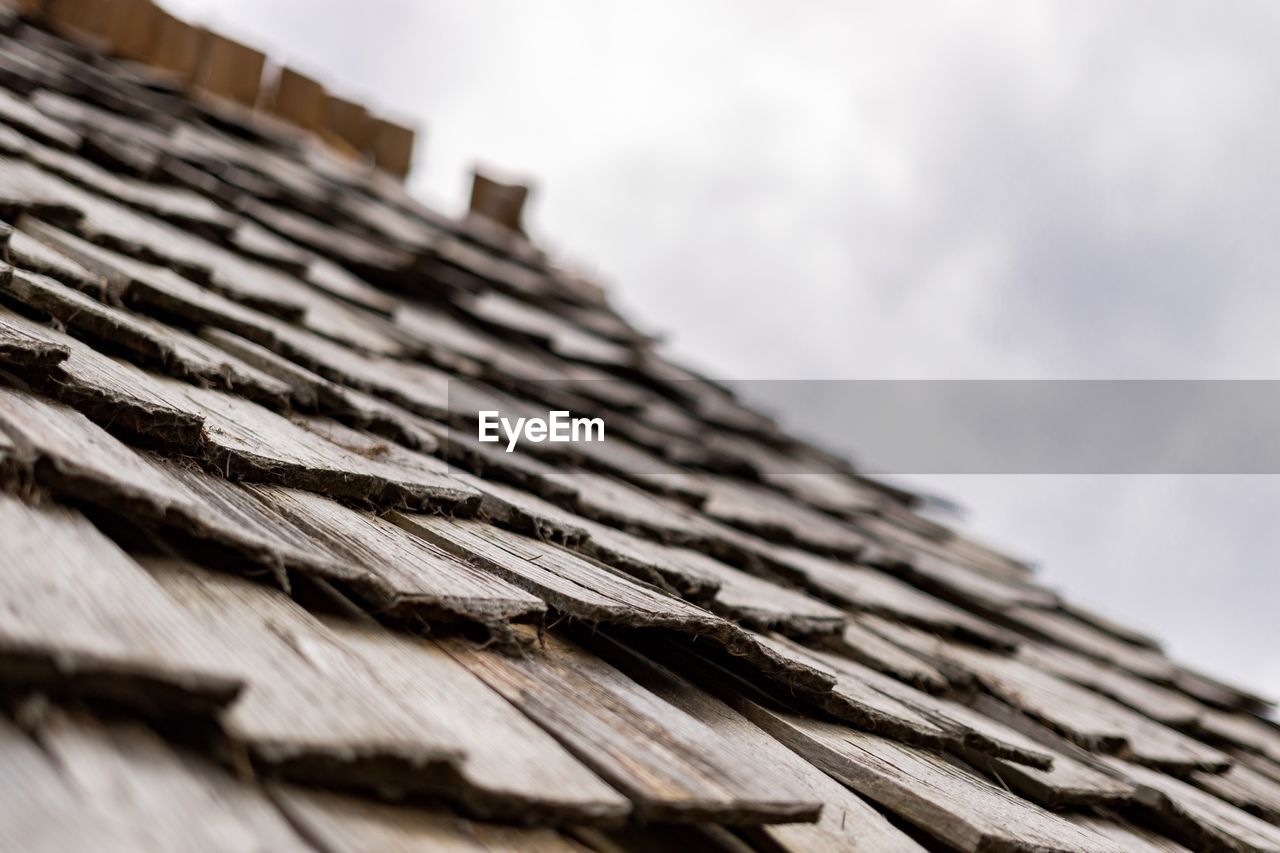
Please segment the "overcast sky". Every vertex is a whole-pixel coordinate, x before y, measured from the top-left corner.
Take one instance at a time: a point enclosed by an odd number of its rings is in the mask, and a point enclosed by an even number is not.
[[[1280,378],[1280,5],[1265,0],[1005,2],[743,2],[606,3],[595,0],[431,2],[414,0],[170,0],[166,5],[259,45],[349,94],[422,126],[414,186],[446,209],[460,210],[475,161],[536,176],[538,189],[526,220],[543,242],[600,275],[632,319],[667,336],[672,350],[716,376],[742,378]],[[1280,698],[1280,571],[1280,477],[977,477],[925,477],[925,483],[967,505],[969,528],[1041,563],[1045,579],[1072,596],[1162,636],[1176,657]]]

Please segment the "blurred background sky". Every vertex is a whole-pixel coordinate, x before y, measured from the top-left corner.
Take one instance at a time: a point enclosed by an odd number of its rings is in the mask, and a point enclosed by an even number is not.
[[[1280,5],[1264,0],[1004,0],[1000,2],[760,2],[697,0],[659,4],[579,0],[438,2],[427,0],[167,0],[174,11],[240,37],[359,99],[421,127],[413,186],[445,210],[461,211],[475,162],[534,177],[539,188],[525,219],[544,244],[599,275],[629,318],[667,337],[670,350],[711,375],[726,378],[1280,378]],[[915,479],[966,506],[968,530],[1041,564],[1044,577],[1071,597],[1161,636],[1177,658],[1280,699],[1280,478],[1261,476],[950,476]]]

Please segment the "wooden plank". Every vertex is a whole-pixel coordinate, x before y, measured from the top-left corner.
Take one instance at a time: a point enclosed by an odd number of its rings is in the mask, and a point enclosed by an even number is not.
[[[403,273],[412,267],[415,257],[408,252],[354,231],[281,206],[262,203],[251,203],[244,207],[245,214],[267,228],[288,240],[308,248],[343,265],[370,271],[381,276],[389,276]]]
[[[443,474],[420,471],[402,471],[379,460],[366,458],[339,446],[277,414],[244,399],[211,389],[198,388],[157,376],[154,380],[175,397],[184,397],[204,418],[205,457],[211,466],[232,476],[265,483],[273,483],[339,497],[427,509],[461,509],[479,502],[479,494]]]
[[[16,314],[0,306],[0,316],[6,324],[67,351],[68,356],[51,371],[31,370],[23,374],[27,381],[50,392],[97,422],[111,425],[125,432],[157,438],[190,453],[199,445],[204,419],[183,397],[174,394],[161,383],[161,378],[145,372],[131,364],[103,355],[83,342],[64,333]]]
[[[385,605],[395,600],[395,591],[375,573],[342,558],[326,548],[323,542],[296,526],[257,497],[248,487],[204,471],[187,460],[169,459],[143,451],[138,456],[164,478],[165,484],[183,495],[183,501],[169,507],[162,520],[165,526],[179,530],[186,536],[225,547],[280,577],[288,570],[336,582],[366,601]]]
[[[324,127],[326,103],[325,90],[322,84],[293,68],[286,66],[281,69],[276,81],[273,94],[268,103],[268,110],[299,127],[318,132]]]
[[[208,326],[198,331],[202,338],[246,363],[290,386],[295,404],[302,410],[313,410],[332,417],[356,428],[365,429],[413,449],[433,451],[438,443],[436,437],[418,417],[391,403],[333,382],[262,346],[224,329]]]
[[[35,238],[19,227],[10,236],[7,249],[9,259],[14,266],[42,274],[100,299],[104,298],[107,291],[105,280],[70,258]]]
[[[796,694],[831,715],[867,731],[875,731],[895,739],[914,744],[941,748],[958,742],[959,736],[954,727],[945,728],[928,715],[896,698],[876,689],[855,674],[850,674],[802,646],[777,636],[759,635],[760,642],[779,656],[794,660],[828,675],[835,684],[828,690],[807,690],[792,688]]]
[[[33,146],[27,157],[46,170],[79,186],[183,227],[196,229],[221,237],[230,233],[236,227],[239,217],[225,210],[206,197],[185,188],[139,180],[104,169],[74,153],[68,153],[41,146]]]
[[[379,118],[374,121],[371,148],[375,164],[391,174],[403,179],[407,177],[412,166],[415,138],[415,131],[411,128]]]
[[[838,634],[844,630],[847,620],[844,612],[804,593],[746,573],[688,549],[678,549],[682,560],[697,563],[701,569],[716,578],[719,585],[709,608],[754,630],[774,630],[789,636],[806,636]]]
[[[1223,774],[1193,773],[1190,779],[1195,785],[1224,800],[1272,824],[1280,824],[1280,782],[1241,763],[1236,763]]]
[[[935,667],[918,656],[886,639],[868,628],[867,623],[875,617],[853,616],[848,621],[839,640],[834,645],[842,654],[878,671],[890,675],[927,692],[939,694],[949,686],[946,677]]]
[[[332,381],[382,398],[418,414],[438,420],[448,419],[450,413],[449,396],[452,376],[424,365],[392,359],[381,355],[363,353],[282,322],[274,322],[270,324],[273,340],[264,344],[286,357]]]
[[[885,809],[949,845],[963,851],[1007,850],[1012,851],[1122,851],[1121,847],[1088,830],[1076,826],[992,784],[960,764],[937,753],[901,744],[840,725],[770,710],[743,700],[742,713],[808,760]]]
[[[911,554],[908,561],[894,566],[896,573],[913,584],[960,606],[991,614],[1001,614],[1010,608],[1056,608],[1059,602],[1058,596],[1051,591],[1022,581],[992,576],[971,568],[958,561],[946,560],[932,553],[918,550]]]
[[[742,481],[708,477],[704,483],[708,488],[708,499],[703,509],[710,516],[779,543],[794,543],[832,555],[854,559],[864,552],[868,544],[867,538],[839,520],[765,487],[755,486]]]
[[[0,849],[46,853],[70,850],[99,850],[105,853],[125,853],[136,848],[113,826],[87,811],[52,759],[32,740],[7,719],[0,717]]]
[[[319,495],[280,487],[250,486],[250,491],[302,530],[344,564],[372,575],[392,595],[375,603],[389,610],[417,614],[427,619],[466,620],[494,626],[513,620],[538,619],[546,609],[541,600],[487,571],[470,564],[378,516],[348,508]]]
[[[0,286],[0,290],[32,309],[55,319],[65,327],[96,342],[125,349],[144,363],[176,377],[230,390],[274,407],[284,407],[290,393],[289,386],[190,334],[147,317],[107,305],[43,275],[16,270],[10,282]]]
[[[174,511],[185,509],[194,513],[196,509],[189,497],[168,478],[150,468],[138,455],[75,410],[21,390],[0,388],[0,424],[22,456],[30,460],[40,485],[68,498],[87,501],[117,511],[125,511],[144,519],[159,519]]]
[[[536,824],[597,824],[618,822],[630,812],[629,802],[571,755],[563,746],[434,642],[412,638],[372,626],[360,626],[330,620],[327,625],[361,661],[386,695],[411,710],[424,726],[447,734],[463,756],[458,768],[459,785],[449,798],[474,816]],[[475,657],[503,657],[498,651],[475,649]]]
[[[575,755],[633,801],[637,817],[644,821],[738,823],[812,821],[818,814],[818,803],[788,794],[769,782],[767,770],[751,755],[738,754],[728,740],[697,719],[658,698],[603,661],[553,634],[544,636],[543,644],[519,659],[483,653],[457,640],[443,643],[450,653],[564,744]]]
[[[1137,799],[1146,808],[1153,812],[1193,849],[1214,849],[1260,851],[1280,851],[1280,829],[1192,785],[1149,768],[1108,757],[1103,759],[1107,765],[1138,785]]]
[[[1224,753],[1163,726],[1103,696],[1032,668],[1014,659],[978,650],[949,645],[942,652],[949,662],[967,669],[991,692],[1069,739],[1092,751],[1125,753],[1142,764],[1184,772],[1196,769],[1219,773],[1230,765],[1230,759]]]
[[[81,216],[70,191],[74,189],[28,162],[0,156],[0,211],[4,212],[6,221],[16,221],[24,212],[61,222],[74,222]]]
[[[763,543],[758,546],[773,560],[791,567],[807,587],[828,598],[858,611],[882,615],[931,630],[1000,648],[1011,648],[1017,644],[1016,636],[964,610],[960,609],[881,571],[860,565],[836,562],[798,549],[778,547]]]
[[[1196,722],[1197,733],[1205,735],[1214,741],[1234,744],[1264,756],[1274,763],[1280,763],[1280,728],[1273,722],[1244,711],[1230,712],[1205,708]]]
[[[116,832],[136,850],[205,849],[209,850],[264,849],[301,852],[311,850],[257,786],[237,779],[204,758],[169,747],[154,732],[134,723],[103,725],[83,715],[51,713],[39,720],[37,735],[76,794],[80,810]],[[95,843],[83,849],[98,849]]]
[[[205,634],[188,622],[140,567],[79,514],[59,507],[34,508],[15,498],[0,493],[0,596],[6,616],[0,627],[0,662],[10,683],[52,687],[112,700],[145,710],[183,708],[201,713],[212,712],[235,697],[241,686],[239,671],[217,659]]]
[[[164,317],[176,317],[193,324],[208,324],[220,327],[260,342],[273,340],[265,315],[230,300],[179,275],[167,268],[144,263],[92,244],[73,235],[37,220],[27,218],[20,221],[21,230],[107,281],[113,295],[129,304]]]
[[[1009,731],[1020,733],[1053,757],[1051,768],[1036,768],[969,751],[962,753],[962,757],[984,771],[998,783],[1041,805],[1056,811],[1070,808],[1103,807],[1121,808],[1131,802],[1135,793],[1133,785],[1112,773],[1104,772],[1088,752],[1049,731],[1019,712],[988,696],[977,696],[973,704],[973,709]]]
[[[255,763],[286,776],[349,787],[378,788],[397,786],[413,791],[444,792],[454,783],[461,753],[448,734],[429,727],[389,696],[330,630],[280,592],[230,575],[214,574],[178,560],[150,556],[141,560],[181,612],[188,624],[200,627],[217,644],[217,651],[244,672],[245,690],[223,717],[223,729],[244,746]]]
[[[699,634],[726,633],[727,624],[711,613],[552,544],[520,536],[478,521],[450,520],[434,516],[395,513],[390,517],[405,529],[460,558],[478,566],[537,596],[558,612],[587,622],[649,628],[664,628]]]
[[[246,107],[253,107],[257,102],[266,56],[261,52],[224,36],[206,30],[202,34],[199,49],[199,57],[192,82],[195,86],[212,94],[227,98]]]
[[[1225,683],[1183,666],[1177,666],[1174,676],[1175,687],[1213,707],[1225,710],[1239,710],[1257,714],[1266,714],[1276,705],[1273,701]]]
[[[1089,658],[1064,648],[1038,643],[1025,643],[1019,648],[1018,658],[1033,667],[1053,674],[1094,690],[1163,724],[1180,729],[1195,729],[1210,710],[1184,694],[1135,676],[1127,672]]]
[[[1187,848],[1148,829],[1124,822],[1113,816],[1100,816],[1085,814],[1070,814],[1065,817],[1077,825],[1110,839],[1131,853],[1188,853]]]
[[[155,26],[155,35],[150,41],[150,45],[142,58],[157,67],[172,72],[181,80],[189,80],[195,72],[199,56],[199,48],[201,37],[200,30],[162,10]]]
[[[469,821],[445,811],[390,805],[294,786],[275,786],[273,797],[290,820],[325,850],[408,853],[434,853],[445,850],[455,853],[490,853],[494,851],[528,851],[532,853],[584,853],[584,848],[550,829],[526,828]]]
[[[645,657],[618,642],[602,636],[588,647],[653,694],[709,726],[721,737],[732,743],[735,754],[751,755],[768,767],[769,779],[782,790],[824,804],[817,822],[774,825],[747,831],[762,846],[798,851],[917,850],[918,846],[857,795],[778,742],[727,704],[655,662],[654,657]]]
[[[1140,676],[1159,682],[1172,683],[1175,675],[1174,667],[1160,652],[1144,647],[1135,646],[1120,640],[1064,613],[1026,607],[1008,609],[1004,615],[1020,627],[1083,654],[1109,663]]]
[[[80,135],[71,128],[39,111],[28,101],[4,89],[0,89],[0,121],[39,141],[68,150],[74,150],[80,145]],[[29,143],[22,145],[25,152],[29,153],[32,147]]]
[[[11,312],[0,313],[0,358],[6,366],[18,367],[24,370],[49,371],[68,358],[71,352],[65,347],[42,335],[33,335],[20,320],[14,323]]]

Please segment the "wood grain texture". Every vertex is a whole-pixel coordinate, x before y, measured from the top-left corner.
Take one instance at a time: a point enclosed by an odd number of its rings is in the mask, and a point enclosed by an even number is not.
[[[64,689],[86,695],[103,697],[149,711],[178,708],[207,714],[231,701],[241,688],[241,671],[218,658],[209,635],[190,623],[140,567],[81,515],[59,507],[31,507],[18,499],[0,493],[0,597],[6,617],[0,624],[0,657],[7,682]]]
[[[392,519],[407,530],[537,596],[559,613],[588,622],[652,628],[666,628],[693,633],[725,633],[726,622],[709,612],[557,546],[514,534],[478,521],[453,520],[405,513],[394,513]]]
[[[898,743],[842,726],[766,709],[745,701],[742,712],[784,743],[846,785],[929,834],[958,849],[968,851],[1105,851],[1119,853],[1125,848],[996,787],[962,765],[939,754]]]
[[[223,769],[194,754],[176,751],[142,725],[123,723],[104,725],[84,716],[53,713],[40,720],[36,735],[76,794],[81,810],[112,829],[135,850],[275,850],[302,853],[311,849],[255,784],[235,779]]]
[[[1134,786],[1101,766],[1088,752],[1051,732],[1018,711],[990,697],[979,696],[974,699],[973,709],[1010,732],[1020,733],[1053,757],[1052,768],[1036,768],[1014,763],[972,751],[960,753],[968,762],[985,771],[991,778],[1028,799],[1053,810],[1101,806],[1120,808],[1131,803],[1135,794]]]
[[[542,645],[520,659],[486,655],[454,641],[444,645],[454,656],[559,740],[580,759],[633,801],[637,817],[647,821],[741,823],[812,821],[818,813],[817,802],[788,796],[770,783],[753,756],[738,754],[730,743],[705,724],[650,693],[612,667],[555,635],[546,635]]]
[[[869,628],[875,617],[854,615],[850,617],[839,639],[831,645],[844,655],[872,668],[931,693],[942,692],[949,685],[946,677],[935,667],[918,656],[886,639]]]
[[[346,498],[409,506],[422,509],[449,509],[478,503],[478,494],[444,475],[423,470],[405,472],[395,466],[354,453],[250,401],[222,392],[187,385],[156,376],[155,381],[174,399],[182,399],[204,418],[204,453],[209,465],[230,475],[259,482],[276,483]]]
[[[542,824],[604,824],[620,822],[631,810],[628,800],[604,782],[537,725],[434,642],[403,636],[375,627],[358,626],[330,621],[327,625],[361,661],[386,696],[410,710],[423,726],[446,735],[462,754],[458,767],[458,783],[449,797],[475,816]],[[476,658],[503,658],[499,652],[477,648],[473,653]]]
[[[719,699],[687,680],[614,640],[604,638],[590,645],[591,652],[600,654],[645,689],[709,726],[720,736],[733,743],[736,754],[752,755],[768,769],[769,777],[782,789],[824,804],[817,822],[768,826],[752,832],[750,836],[764,847],[798,851],[882,850],[913,851],[921,849],[865,801],[795,753]]]
[[[40,324],[0,307],[0,316],[5,322],[66,351],[69,355],[52,370],[33,368],[22,373],[25,379],[97,421],[137,435],[145,435],[170,442],[180,451],[189,451],[199,445],[203,418],[181,395],[175,395],[159,382],[160,378],[144,371],[129,363],[103,355],[81,341],[51,327]]]
[[[493,626],[509,621],[539,619],[545,610],[542,600],[499,576],[471,564],[389,520],[367,512],[347,508],[320,495],[279,487],[253,486],[249,490],[300,529],[351,570],[368,573],[392,594],[388,598],[374,601],[382,609],[420,615],[428,619],[453,621],[466,620]],[[442,520],[448,526],[454,521]]]
[[[106,853],[125,853],[136,848],[113,826],[91,813],[48,755],[30,738],[7,719],[0,718],[0,849],[7,851],[35,851],[39,853],[60,853],[67,850],[100,850]]]
[[[144,365],[149,365],[178,378],[227,389],[277,408],[284,406],[290,394],[289,386],[196,337],[147,317],[107,305],[45,276],[18,270],[2,291],[31,309],[54,319],[77,334],[98,343],[125,350]]]
[[[1127,754],[1136,761],[1152,766],[1184,771],[1196,769],[1220,772],[1230,765],[1230,758],[1220,751],[1159,724],[1105,697],[1025,665],[1017,660],[978,650],[950,645],[943,652],[947,660],[970,671],[991,692],[1089,750]]]
[[[69,349],[45,336],[33,334],[20,319],[15,321],[12,314],[0,313],[0,358],[6,366],[15,367],[27,370],[50,371],[70,356]],[[4,277],[0,269],[0,281]]]
[[[1280,851],[1280,827],[1268,823],[1192,785],[1154,770],[1112,758],[1104,758],[1107,765],[1138,785],[1137,800],[1164,821],[1194,849],[1209,849],[1263,851]]]
[[[91,502],[110,509],[132,512],[145,519],[161,519],[171,512],[183,509],[196,512],[190,498],[167,477],[151,468],[133,451],[74,409],[28,392],[0,387],[0,424],[22,456],[34,466],[35,479],[42,486],[66,497]]]
[[[332,632],[282,593],[239,578],[206,572],[188,563],[166,558],[147,558],[142,562],[189,621],[211,636],[221,656],[245,674],[245,691],[223,717],[223,727],[232,738],[246,746],[255,762],[280,774],[351,787],[399,786],[408,790],[444,792],[453,779],[461,753],[446,734],[426,726],[385,692],[356,657],[346,650]]]
[[[1022,628],[1086,655],[1109,663],[1140,676],[1159,682],[1172,683],[1175,673],[1173,665],[1158,651],[1124,642],[1064,613],[1027,607],[1018,607],[1007,610],[1004,615]]]

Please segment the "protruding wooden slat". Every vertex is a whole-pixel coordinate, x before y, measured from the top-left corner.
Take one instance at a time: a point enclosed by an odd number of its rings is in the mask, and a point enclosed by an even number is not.
[[[367,109],[358,103],[329,94],[326,109],[326,122],[328,131],[347,145],[355,152],[362,152],[369,149],[373,137],[374,123]]]
[[[407,177],[412,166],[416,134],[412,128],[379,118],[374,120],[371,148],[375,164],[384,170],[401,178]]]
[[[473,183],[470,201],[470,212],[502,226],[512,231],[523,232],[522,218],[523,208],[530,193],[530,186],[513,183],[504,183],[476,169],[473,173]]]
[[[279,72],[274,89],[267,102],[267,108],[276,115],[304,129],[318,132],[326,128],[327,110],[327,94],[323,85],[310,77],[286,65]]]
[[[200,58],[200,51],[203,34],[201,30],[161,9],[153,28],[154,34],[149,44],[137,58],[159,68],[170,72],[183,82],[194,78]]]
[[[230,38],[205,30],[202,35],[199,50],[199,56],[192,82],[197,88],[251,108],[257,103],[265,64],[265,54]]]

